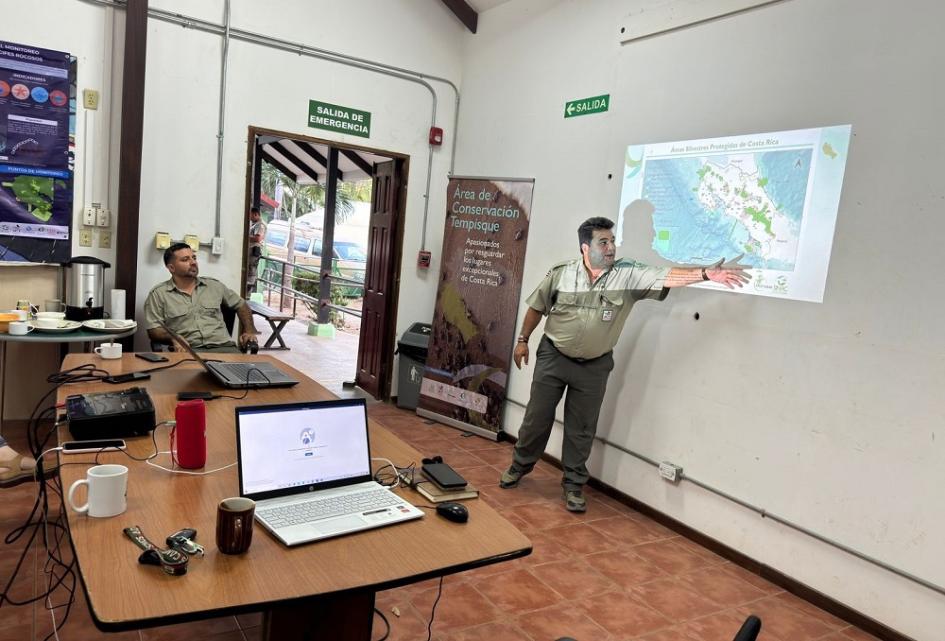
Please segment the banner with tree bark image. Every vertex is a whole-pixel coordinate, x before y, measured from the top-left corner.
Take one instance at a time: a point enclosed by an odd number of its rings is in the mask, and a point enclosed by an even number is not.
[[[452,177],[449,182],[441,270],[425,372],[421,385],[418,414],[495,440],[500,430],[516,329],[516,315],[520,300],[522,273],[527,243],[534,181],[530,179]]]

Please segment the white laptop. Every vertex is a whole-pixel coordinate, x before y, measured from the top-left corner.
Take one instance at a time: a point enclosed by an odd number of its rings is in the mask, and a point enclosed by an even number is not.
[[[420,518],[424,513],[372,478],[366,406],[364,399],[352,399],[258,406],[236,407],[237,449],[240,495],[256,501],[255,519],[282,541],[290,546]]]

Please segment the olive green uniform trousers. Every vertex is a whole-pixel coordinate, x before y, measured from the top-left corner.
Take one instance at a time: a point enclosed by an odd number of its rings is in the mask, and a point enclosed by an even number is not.
[[[565,391],[564,432],[561,463],[564,471],[562,483],[566,490],[580,489],[589,479],[586,462],[590,454],[608,378],[614,366],[612,351],[589,360],[572,359],[561,354],[547,337],[543,335],[535,356],[535,368],[529,400],[514,450],[512,469],[524,473],[530,472],[545,450],[554,423],[556,407]]]

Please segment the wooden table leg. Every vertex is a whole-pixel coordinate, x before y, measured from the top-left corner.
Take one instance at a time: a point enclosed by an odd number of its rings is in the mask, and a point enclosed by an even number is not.
[[[265,614],[263,622],[263,640],[271,641],[370,641],[373,621],[375,596],[373,592],[364,592],[337,596],[320,597],[302,600],[290,605],[276,607]]]

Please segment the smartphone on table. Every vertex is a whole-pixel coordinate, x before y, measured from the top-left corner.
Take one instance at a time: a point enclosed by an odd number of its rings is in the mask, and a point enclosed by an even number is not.
[[[153,353],[143,352],[145,353],[135,353],[135,357],[154,363],[162,362],[166,362],[169,360],[167,357],[163,356]]]
[[[95,453],[102,451],[125,450],[127,445],[123,439],[98,439],[100,440],[68,441],[62,443],[62,454],[68,454]]]

